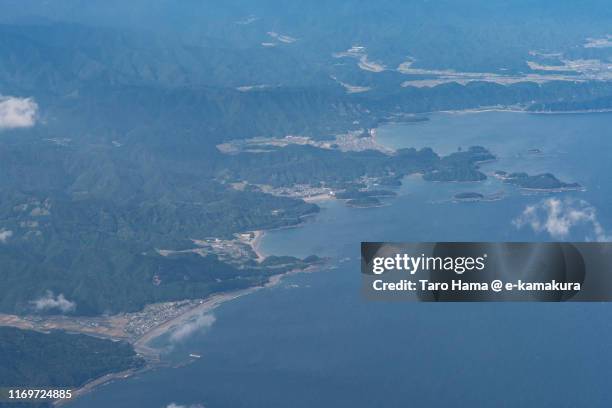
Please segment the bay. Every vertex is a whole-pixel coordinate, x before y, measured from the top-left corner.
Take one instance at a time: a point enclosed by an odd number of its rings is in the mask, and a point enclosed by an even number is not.
[[[360,241],[537,241],[558,239],[582,241],[596,237],[593,221],[572,225],[567,234],[559,238],[527,226],[518,229],[516,221],[527,207],[543,208],[548,199],[558,200],[566,207],[591,212],[606,234],[612,229],[612,160],[612,113],[537,115],[508,112],[433,114],[429,121],[416,124],[389,124],[378,129],[378,142],[391,147],[431,147],[442,155],[477,144],[490,149],[499,159],[481,167],[489,175],[498,170],[537,173],[550,172],[565,182],[579,182],[587,191],[529,194],[492,177],[481,183],[429,183],[416,176],[407,177],[396,198],[385,200],[385,207],[363,209],[349,208],[339,201],[322,202],[322,212],[298,228],[268,231],[261,247],[266,254],[306,256],[312,254],[331,257],[331,269],[288,277],[279,285],[227,303],[214,311],[214,324],[173,345],[166,359],[181,362],[191,352],[202,357],[182,367],[158,369],[103,386],[71,403],[70,407],[166,407],[170,406],[241,407],[479,407],[606,406],[612,397],[608,381],[612,366],[612,318],[609,304],[431,304],[367,302],[360,294],[359,249]],[[469,191],[490,194],[503,193],[501,200],[455,203],[453,195]]]

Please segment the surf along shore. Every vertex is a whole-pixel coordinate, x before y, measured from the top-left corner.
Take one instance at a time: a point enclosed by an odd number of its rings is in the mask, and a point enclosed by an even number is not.
[[[78,333],[118,341],[126,341],[134,347],[135,352],[145,360],[145,365],[141,368],[106,374],[72,390],[72,398],[68,400],[56,400],[53,406],[63,406],[76,398],[92,391],[97,387],[119,379],[124,379],[142,372],[168,365],[161,360],[162,349],[151,345],[153,340],[173,332],[192,320],[210,313],[223,304],[260,290],[278,285],[284,277],[298,273],[310,272],[321,269],[322,264],[315,264],[304,268],[295,268],[283,273],[270,276],[264,284],[224,293],[217,293],[205,298],[150,304],[141,311],[132,313],[125,313],[109,316],[99,316],[93,317],[56,315],[52,316],[0,314],[0,326],[7,326],[47,333],[54,330],[60,330],[70,333]],[[265,231],[251,231],[251,237],[242,241],[251,247],[253,255],[257,262],[262,262],[267,257],[260,248],[265,235]]]

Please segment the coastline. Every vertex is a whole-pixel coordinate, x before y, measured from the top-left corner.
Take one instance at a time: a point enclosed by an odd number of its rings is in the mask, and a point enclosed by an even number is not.
[[[148,345],[149,342],[163,335],[173,331],[176,327],[188,322],[193,318],[203,314],[209,313],[225,303],[232,301],[261,290],[277,286],[286,277],[300,273],[312,272],[319,269],[319,266],[312,266],[302,269],[294,269],[287,272],[270,276],[264,284],[247,288],[224,293],[214,294],[199,301],[198,305],[159,325],[153,328],[142,336],[132,343],[135,349],[147,351],[156,349]]]
[[[93,379],[80,386],[72,388],[73,395],[71,399],[53,401],[51,406],[65,406],[80,396],[90,393],[101,386],[117,380],[129,378],[134,375],[165,366],[160,358],[163,348],[151,346],[149,342],[173,331],[192,320],[211,312],[223,304],[253,293],[260,290],[277,286],[285,277],[296,274],[316,271],[324,269],[324,263],[317,263],[304,267],[296,267],[285,272],[269,276],[265,281],[255,286],[222,293],[216,293],[204,298],[179,301],[148,304],[141,311],[132,313],[122,313],[110,316],[85,317],[81,316],[54,316],[44,319],[39,316],[31,315],[23,316],[0,314],[0,326],[13,327],[47,333],[53,330],[62,330],[68,333],[82,334],[114,341],[124,341],[130,344],[138,355],[144,359],[145,363],[143,367],[108,373]],[[173,302],[177,312],[139,335],[125,329],[129,326],[130,320],[150,307],[163,306]],[[250,230],[251,238],[240,240],[250,246],[256,261],[261,262],[266,259],[266,255],[262,250],[262,242],[266,235],[266,230]],[[304,220],[298,224],[273,229],[295,228],[303,224]]]
[[[145,358],[146,363],[143,368],[125,370],[120,372],[110,373],[92,380],[72,390],[74,396],[68,400],[57,400],[52,403],[53,406],[63,406],[77,398],[93,391],[100,386],[104,385],[116,380],[125,379],[137,374],[145,372],[163,366],[159,362],[159,354],[161,350],[149,345],[151,341],[171,332],[180,326],[199,316],[210,313],[223,304],[264,289],[275,287],[286,277],[300,273],[306,273],[320,270],[321,265],[315,265],[300,269],[294,269],[284,273],[270,276],[264,284],[225,293],[214,294],[199,301],[197,305],[156,326],[135,340],[127,340],[134,348],[136,352]],[[259,231],[257,245],[258,247],[266,231]]]
[[[262,242],[265,236],[265,230],[257,230],[253,231],[254,237],[249,243],[251,247],[257,258],[256,257],[257,262],[261,262],[266,259],[266,255],[261,251]]]
[[[160,351],[148,345],[151,341],[163,335],[171,332],[177,327],[202,314],[210,313],[223,304],[260,290],[278,285],[285,276],[308,271],[307,267],[303,270],[294,270],[269,277],[267,282],[262,285],[247,288],[231,292],[215,294],[200,300],[198,304],[160,324],[136,339],[128,339],[137,353],[150,358]],[[146,366],[142,368],[107,374],[101,377],[94,379],[80,387],[73,390],[74,395],[73,399],[56,401],[53,405],[58,406],[65,405],[80,396],[95,390],[97,387],[118,379],[124,379],[141,372],[160,366],[147,360]],[[610,113],[612,109],[596,111],[538,112],[532,112],[522,109],[485,108],[481,109],[470,109],[454,111],[444,111],[428,112],[427,114],[441,113],[454,114],[461,114],[491,112],[516,112],[536,114],[573,114],[596,113]],[[254,237],[248,242],[256,256],[259,263],[266,257],[262,250],[262,242],[266,234],[265,230],[252,231]],[[305,202],[319,202],[335,200],[336,198],[328,194],[321,194],[314,196],[302,198]],[[298,224],[280,228],[295,228],[301,226]],[[376,129],[372,129],[371,137],[376,138]],[[384,205],[366,207],[354,207],[357,208],[376,208]],[[401,120],[396,123],[403,123]]]
[[[106,374],[91,381],[78,388],[72,389],[72,397],[69,399],[62,399],[53,401],[51,406],[58,407],[63,406],[84,395],[85,395],[100,386],[108,383],[114,380],[128,378],[137,373],[147,371],[149,367],[145,366],[144,368],[136,369],[131,369],[119,372]]]
[[[234,300],[269,286],[265,284],[261,286],[256,286],[226,293],[214,294],[209,297],[200,300],[199,304],[176,316],[156,326],[132,343],[136,351],[141,354],[146,353],[151,350],[158,350],[148,345],[151,341],[167,333],[171,332],[177,327],[200,315],[211,312],[224,303]]]
[[[303,201],[311,203],[322,202],[335,200],[336,198],[332,195],[327,193],[324,193],[316,195],[301,198]]]
[[[120,372],[110,373],[94,379],[72,390],[73,395],[71,399],[67,400],[57,400],[52,403],[53,406],[64,406],[79,397],[88,394],[101,386],[116,380],[125,379],[137,374],[151,370],[160,366],[159,362],[155,361],[159,356],[160,350],[150,346],[149,342],[165,334],[172,332],[176,327],[186,323],[197,316],[211,312],[219,306],[226,302],[233,300],[268,286],[273,277],[271,277],[266,285],[220,294],[216,294],[201,300],[199,304],[155,327],[134,341],[128,341],[133,347],[136,352],[145,358],[146,363],[142,368],[125,370]],[[272,282],[276,284],[282,280],[280,278]]]

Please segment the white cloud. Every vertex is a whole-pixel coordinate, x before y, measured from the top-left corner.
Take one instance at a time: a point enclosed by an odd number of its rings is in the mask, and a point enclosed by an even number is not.
[[[196,319],[186,323],[174,331],[170,336],[170,341],[173,343],[181,342],[182,341],[199,331],[210,328],[214,323],[216,319],[213,314],[202,314],[196,318]]]
[[[11,236],[12,238],[13,232],[14,231],[4,229],[0,229],[0,243],[6,243]]]
[[[38,105],[32,98],[20,98],[0,95],[0,130],[5,129],[33,127],[37,119]]]
[[[174,402],[167,405],[166,408],[204,408],[204,406],[200,404],[190,405],[180,405]]]
[[[76,303],[71,301],[67,300],[63,294],[56,295],[51,291],[47,291],[45,296],[31,302],[37,312],[38,311],[58,310],[63,313],[67,313],[76,310]]]
[[[519,217],[512,222],[518,229],[527,226],[536,232],[546,232],[552,237],[556,239],[562,239],[567,237],[571,233],[572,229],[579,228],[586,229],[587,233],[584,240],[591,241],[611,241],[612,237],[608,236],[598,220],[596,209],[587,202],[583,200],[574,200],[570,199],[562,200],[554,198],[548,198],[534,205],[527,206]]]

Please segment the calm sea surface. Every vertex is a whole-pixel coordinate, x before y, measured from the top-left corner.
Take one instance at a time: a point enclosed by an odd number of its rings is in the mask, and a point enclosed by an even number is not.
[[[462,240],[514,241],[556,239],[546,232],[512,224],[528,206],[545,209],[546,199],[559,199],[565,208],[592,213],[590,220],[572,226],[562,239],[582,241],[603,234],[594,227],[598,225],[612,236],[612,114],[548,115],[488,112],[475,114],[436,114],[426,123],[387,125],[379,130],[379,142],[392,147],[431,147],[442,155],[473,145],[484,145],[500,159],[481,168],[487,173],[499,170],[535,173],[550,172],[563,181],[581,183],[587,191],[528,195],[491,177],[483,183],[426,183],[418,177],[407,177],[396,198],[387,200],[385,208],[351,209],[338,202],[322,202],[322,212],[299,228],[269,232],[263,243],[264,253],[303,256],[314,254],[333,257],[332,269],[289,277],[278,287],[266,289],[215,309],[213,322],[179,341],[159,340],[170,348],[168,361],[186,361],[190,352],[202,357],[183,367],[159,369],[107,385],[69,405],[74,408],[121,407],[165,408],[174,402],[178,406],[287,408],[316,407],[608,407],[612,398],[612,304],[450,304],[370,303],[360,295],[359,241],[411,241]],[[462,191],[503,194],[501,201],[454,203],[451,196]]]

